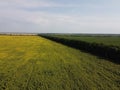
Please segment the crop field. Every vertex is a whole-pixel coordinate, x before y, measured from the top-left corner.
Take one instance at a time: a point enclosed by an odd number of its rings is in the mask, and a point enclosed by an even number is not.
[[[87,36],[83,35],[85,36],[79,35],[51,35],[56,37],[63,38],[72,40],[85,41],[90,43],[94,43],[103,44],[109,46],[115,46],[120,47],[120,36],[89,36],[85,35]]]
[[[85,53],[79,50],[71,48],[39,36],[2,36],[1,34],[0,39],[0,90],[119,90],[120,88],[120,65],[118,64],[113,63],[105,59],[98,58],[97,56],[94,56],[88,53]]]

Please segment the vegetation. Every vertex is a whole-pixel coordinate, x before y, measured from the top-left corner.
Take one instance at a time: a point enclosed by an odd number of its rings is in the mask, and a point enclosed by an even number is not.
[[[120,86],[120,65],[107,61],[104,59],[100,59],[96,57],[86,53],[80,52],[82,51],[76,50],[71,48],[51,41],[38,36],[0,36],[0,90],[119,90]]]
[[[84,41],[91,43],[97,43],[107,45],[111,46],[109,45],[114,46],[120,47],[120,36],[87,36],[73,35],[54,35],[57,37],[62,37],[63,38],[75,40]]]
[[[115,41],[111,41],[115,39],[115,40],[118,41],[120,40],[117,38],[120,38],[120,37],[102,37],[104,36],[100,37],[99,36],[101,42],[102,41],[103,43],[98,43],[98,40],[99,42],[98,37],[95,36],[93,37],[78,36],[77,34],[77,36],[67,35],[40,35],[44,37],[60,43],[76,48],[84,51],[87,52],[91,53],[100,57],[105,58],[111,61],[116,63],[120,63],[119,58],[120,60],[120,50],[119,41],[118,43],[118,44],[113,43],[115,44],[116,45],[111,45],[112,43],[110,43]],[[83,39],[85,38],[85,40],[81,40]],[[96,37],[96,39],[94,38]],[[93,42],[92,40],[93,38]],[[106,43],[104,44],[104,42]],[[89,39],[86,39],[87,38]],[[105,41],[108,41],[106,42]]]

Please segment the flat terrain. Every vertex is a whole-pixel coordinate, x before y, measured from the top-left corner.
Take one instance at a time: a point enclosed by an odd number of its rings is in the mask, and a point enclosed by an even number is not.
[[[116,64],[89,54],[81,52],[81,51],[65,46],[43,38],[38,36],[0,36],[0,90],[119,90],[120,86],[120,65]]]
[[[120,36],[87,36],[73,35],[52,35],[57,37],[64,38],[74,40],[79,40],[77,41],[81,40],[79,41],[85,41],[91,43],[95,43],[107,45],[110,46],[108,45],[120,47]]]

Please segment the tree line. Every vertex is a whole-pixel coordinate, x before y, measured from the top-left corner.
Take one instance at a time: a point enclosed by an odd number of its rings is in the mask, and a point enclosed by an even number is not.
[[[81,50],[85,52],[87,52],[95,55],[101,58],[104,58],[112,62],[120,64],[120,47],[114,46],[107,46],[103,44],[93,43],[91,43],[83,41],[74,40],[63,38],[57,37],[46,35],[39,35],[41,36],[48,39],[58,42],[71,47]]]

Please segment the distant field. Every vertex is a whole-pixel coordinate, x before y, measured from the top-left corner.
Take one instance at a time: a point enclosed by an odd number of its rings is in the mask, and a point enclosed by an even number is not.
[[[0,90],[119,90],[120,88],[120,65],[110,62],[104,59],[100,59],[95,56],[89,55],[91,54],[84,53],[78,50],[65,46],[38,36],[0,36]]]
[[[87,36],[73,35],[54,35],[52,36],[63,38],[74,40],[79,40],[77,41],[81,40],[79,41],[85,41],[91,43],[97,43],[107,45],[115,46],[120,47],[120,36]]]

